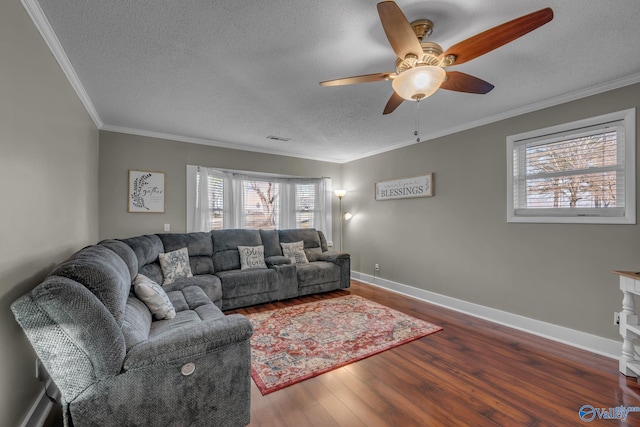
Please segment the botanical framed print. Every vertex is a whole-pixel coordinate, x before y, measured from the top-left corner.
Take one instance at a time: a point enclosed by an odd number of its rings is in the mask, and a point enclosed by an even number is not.
[[[163,213],[165,210],[165,173],[152,171],[129,170],[128,191],[128,212],[137,213]]]

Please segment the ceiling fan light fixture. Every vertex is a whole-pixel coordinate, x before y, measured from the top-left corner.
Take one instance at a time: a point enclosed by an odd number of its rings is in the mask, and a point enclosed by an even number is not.
[[[430,96],[435,93],[446,78],[446,73],[443,68],[436,66],[425,65],[418,66],[403,72],[393,79],[392,84],[394,91],[401,97],[406,100],[413,101],[419,101]]]

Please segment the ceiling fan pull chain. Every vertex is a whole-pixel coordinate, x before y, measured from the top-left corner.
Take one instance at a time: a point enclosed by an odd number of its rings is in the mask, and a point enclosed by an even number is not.
[[[415,136],[417,137],[416,142],[420,143],[419,130],[419,123],[420,113],[419,115],[420,109],[420,102],[421,101],[417,100],[416,119],[414,135]]]

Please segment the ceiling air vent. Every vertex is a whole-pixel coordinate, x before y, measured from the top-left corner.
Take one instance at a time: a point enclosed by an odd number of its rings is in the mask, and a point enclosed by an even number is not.
[[[278,136],[271,135],[267,136],[267,138],[273,140],[286,142],[291,140],[291,138]]]

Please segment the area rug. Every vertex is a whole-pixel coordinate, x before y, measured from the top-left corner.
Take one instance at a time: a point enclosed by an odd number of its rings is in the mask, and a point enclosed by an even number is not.
[[[355,295],[335,298],[247,315],[255,329],[251,341],[252,363],[252,378],[263,395],[279,390],[288,386],[436,332],[442,328]]]

